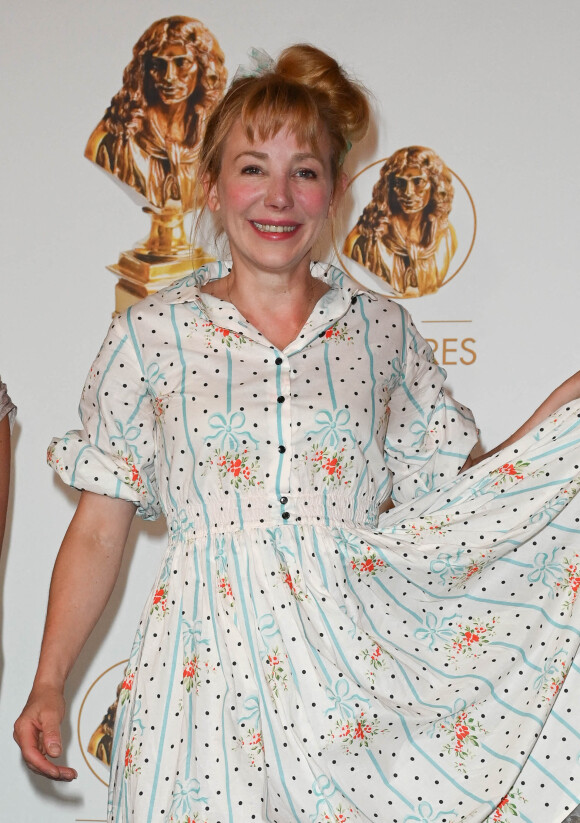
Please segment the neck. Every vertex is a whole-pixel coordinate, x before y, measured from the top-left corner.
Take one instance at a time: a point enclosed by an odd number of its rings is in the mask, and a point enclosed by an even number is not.
[[[317,302],[328,289],[326,283],[311,276],[309,268],[303,273],[296,273],[290,277],[256,272],[251,274],[241,271],[234,266],[230,275],[218,281],[214,281],[202,289],[230,302],[235,306],[243,317],[277,348],[282,350],[298,336]]]
[[[168,138],[180,141],[184,139],[187,117],[187,101],[183,101],[170,106],[160,103],[154,106],[150,107],[148,114],[150,121],[154,124],[156,129],[165,139]]]

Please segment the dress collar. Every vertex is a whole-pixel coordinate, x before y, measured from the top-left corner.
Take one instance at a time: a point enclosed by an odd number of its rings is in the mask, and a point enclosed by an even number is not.
[[[159,292],[160,299],[169,304],[190,304],[190,308],[203,319],[220,328],[228,329],[270,346],[270,342],[247,321],[230,302],[200,291],[200,287],[209,281],[227,276],[231,270],[231,262],[219,261],[204,266]],[[365,295],[374,300],[377,296],[368,291],[335,266],[314,262],[310,264],[312,275],[325,281],[330,287],[317,303],[297,338],[288,345],[284,351],[290,353],[301,349],[346,314],[351,304],[361,295]]]
[[[167,303],[171,304],[197,301],[200,295],[205,298],[207,296],[199,291],[199,287],[210,281],[228,276],[232,267],[231,261],[216,261],[203,266],[159,292],[160,297]],[[344,272],[330,264],[312,261],[310,265],[312,275],[328,283],[332,290],[342,290],[349,298],[364,294],[368,295],[371,299],[375,297],[373,291],[352,279]]]

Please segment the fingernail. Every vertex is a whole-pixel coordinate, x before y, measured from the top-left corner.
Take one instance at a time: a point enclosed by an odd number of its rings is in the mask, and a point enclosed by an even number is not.
[[[57,743],[53,743],[48,745],[48,750],[51,755],[56,755],[60,754],[60,747]]]

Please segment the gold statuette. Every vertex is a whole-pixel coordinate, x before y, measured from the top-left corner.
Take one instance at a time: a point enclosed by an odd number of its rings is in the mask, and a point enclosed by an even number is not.
[[[345,241],[343,252],[389,283],[398,296],[412,297],[437,292],[448,276],[450,263],[457,249],[457,237],[448,217],[453,203],[454,191],[451,172],[437,154],[430,148],[412,146],[398,150],[382,164],[379,180],[374,185],[371,202],[367,205]]]
[[[196,210],[197,170],[199,151],[207,119],[223,95],[227,77],[223,53],[212,33],[199,20],[175,15],[153,23],[143,34],[133,48],[133,58],[123,72],[123,87],[113,98],[103,118],[90,136],[84,155],[127,186],[151,217],[151,229],[148,239],[128,251],[121,253],[118,263],[109,267],[120,279],[116,287],[116,310],[120,311],[133,303],[211,259],[201,248],[191,249],[184,228],[184,214]]]

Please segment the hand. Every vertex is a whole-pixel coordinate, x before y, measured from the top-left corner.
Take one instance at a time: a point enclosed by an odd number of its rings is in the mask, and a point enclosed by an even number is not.
[[[59,757],[62,752],[60,726],[65,710],[65,702],[61,691],[56,688],[38,685],[34,687],[24,708],[14,727],[14,739],[21,749],[25,763],[31,771],[51,779],[61,781],[71,781],[77,777],[77,773],[74,769],[52,763],[47,757]]]

